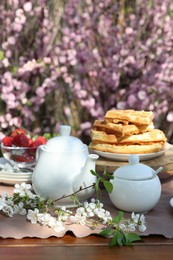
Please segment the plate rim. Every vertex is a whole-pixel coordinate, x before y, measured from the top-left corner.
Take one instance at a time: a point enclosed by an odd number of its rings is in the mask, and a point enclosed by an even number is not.
[[[108,159],[117,160],[121,158],[121,160],[126,159],[127,161],[127,158],[132,154],[121,154],[106,152],[101,151],[92,149],[90,149],[90,151],[95,153],[103,157]],[[171,144],[167,142],[166,143],[167,148],[166,146],[166,148],[158,152],[154,153],[140,154],[135,154],[137,155],[141,158],[143,159],[147,158],[149,160],[151,158],[157,157],[163,154],[168,150],[171,148]],[[115,159],[114,157],[115,155]]]
[[[29,179],[25,180],[21,179],[22,180],[18,179],[19,180],[6,179],[2,178],[2,180],[0,177],[0,184],[2,184],[15,185],[15,184],[24,182],[27,183],[31,183],[31,180]]]

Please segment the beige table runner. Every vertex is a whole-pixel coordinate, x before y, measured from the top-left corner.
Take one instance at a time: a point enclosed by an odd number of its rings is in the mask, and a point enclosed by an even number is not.
[[[25,237],[29,237],[46,238],[53,236],[58,237],[62,237],[68,231],[72,231],[76,237],[85,237],[90,235],[99,233],[101,229],[92,230],[86,226],[78,225],[77,224],[65,225],[65,229],[62,233],[57,233],[48,227],[44,227],[37,224],[32,224],[23,216],[16,215],[12,218],[7,217],[1,214],[0,215],[0,238],[13,238],[20,239]],[[154,235],[162,235],[167,238],[173,238],[173,209],[170,205],[169,202],[173,195],[173,176],[165,175],[162,181],[162,193],[161,198],[159,202],[156,207],[146,214],[147,230],[143,233],[139,234],[143,236]],[[109,210],[111,212],[112,216],[116,216],[118,211],[112,204],[106,191],[103,191],[102,200],[105,209]],[[8,193],[12,193],[13,188],[12,186],[0,185],[0,192],[5,191]],[[125,213],[125,216],[130,216],[130,213]]]

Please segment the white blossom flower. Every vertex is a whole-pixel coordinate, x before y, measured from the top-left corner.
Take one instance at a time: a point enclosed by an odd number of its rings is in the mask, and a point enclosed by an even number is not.
[[[131,216],[132,219],[135,224],[137,225],[140,232],[144,232],[146,229],[145,222],[146,224],[145,219],[145,218],[144,214],[138,215],[140,214],[136,214],[133,212]]]
[[[7,216],[12,217],[13,217],[14,213],[13,208],[11,206],[7,205],[6,205],[3,207],[3,211]]]
[[[131,217],[133,221],[133,222],[137,224],[139,220],[140,215],[138,214],[134,214],[136,213],[132,212]]]
[[[31,184],[27,184],[24,182],[20,183],[22,184],[15,184],[14,194],[15,193],[19,194],[20,197],[24,197],[27,196],[32,199],[33,199],[37,196],[31,192],[31,188],[32,188]]]
[[[94,213],[92,209],[88,207],[87,209],[86,207],[87,216],[90,217],[94,217]]]
[[[27,214],[27,212],[25,208],[24,207],[24,203],[23,202],[19,202],[19,204],[18,205],[14,205],[14,214],[25,215]]]
[[[70,220],[74,223],[82,225],[85,225],[86,223],[86,218],[87,220],[86,216],[83,216],[77,213],[73,216],[70,216]]]
[[[64,230],[65,228],[62,223],[61,221],[56,221],[54,225],[52,226],[51,226],[55,232],[60,232]]]
[[[139,219],[138,223],[138,227],[140,232],[144,232],[146,229],[146,224],[145,226],[146,223],[144,214],[142,214]]]
[[[69,217],[70,213],[71,214],[73,213],[69,210],[67,210],[65,206],[63,206],[57,211],[58,213],[58,221],[66,221]]]
[[[7,193],[3,192],[0,198],[0,210],[3,210],[4,206],[6,206],[6,194]]]
[[[45,226],[46,225],[53,229],[56,232],[60,232],[64,230],[65,228],[62,223],[62,221],[57,220],[54,216],[53,218],[50,214],[44,213],[46,214],[39,214],[39,218],[38,220],[41,224]]]
[[[91,210],[95,209],[96,205],[94,202],[90,202],[92,203],[89,203],[89,207]],[[87,207],[87,209],[88,209],[88,208]]]
[[[119,227],[122,231],[127,232],[133,232],[137,229],[135,229],[135,225],[133,223],[129,224],[120,223]]]
[[[103,209],[96,209],[98,210],[94,211],[98,217],[102,219],[105,215],[105,212],[107,212]]]
[[[27,219],[31,221],[32,224],[36,224],[38,221],[38,217],[39,211],[37,208],[33,210],[28,209],[30,210],[28,210]]]
[[[87,216],[87,213],[84,207],[80,207],[76,209],[76,212],[77,214]]]
[[[143,224],[142,224],[138,226],[140,232],[145,232],[146,230],[146,226]]]
[[[105,224],[109,222],[110,221],[112,221],[112,219],[111,215],[109,211],[105,211],[105,213],[103,217],[102,218],[103,220],[103,224]]]
[[[48,225],[49,227],[50,223],[50,219],[53,217],[48,213],[38,213],[37,217],[39,218],[37,219],[39,223],[40,223],[44,226]]]
[[[56,218],[52,216],[49,218],[48,226],[50,227],[54,227],[56,223]]]
[[[31,191],[32,186],[29,184],[27,184],[23,182],[24,183],[19,184],[15,184],[14,194],[15,193],[19,194],[20,197],[23,197],[27,195],[32,198],[33,197],[33,193]]]
[[[83,207],[86,208],[87,208],[89,203],[86,201],[83,203]]]

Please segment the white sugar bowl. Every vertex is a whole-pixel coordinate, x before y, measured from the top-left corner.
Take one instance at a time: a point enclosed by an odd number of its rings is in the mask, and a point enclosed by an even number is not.
[[[161,195],[161,185],[159,177],[157,175],[162,169],[162,167],[158,168],[156,171],[150,167],[139,162],[139,155],[129,155],[129,164],[120,167],[113,173],[114,179],[111,180],[113,187],[113,191],[109,194],[111,202],[119,209],[123,211],[130,212],[141,213],[145,213],[155,207],[159,200]]]

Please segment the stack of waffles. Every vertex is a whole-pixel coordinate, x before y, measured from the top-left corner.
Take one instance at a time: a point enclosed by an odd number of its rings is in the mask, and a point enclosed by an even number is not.
[[[89,149],[107,152],[121,154],[140,154],[153,153],[158,152],[165,149],[167,139],[164,133],[160,130],[155,128],[153,122],[154,116],[153,112],[149,111],[123,110],[109,110],[105,115],[103,120],[95,120],[95,121],[91,130],[91,141],[89,145]]]

